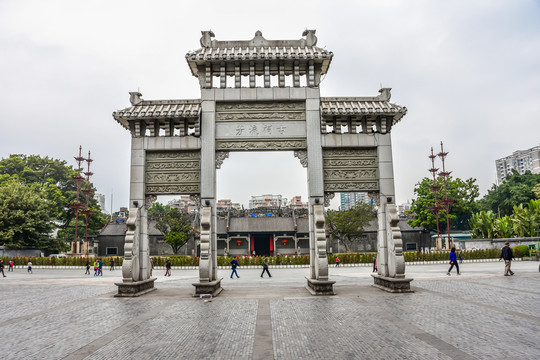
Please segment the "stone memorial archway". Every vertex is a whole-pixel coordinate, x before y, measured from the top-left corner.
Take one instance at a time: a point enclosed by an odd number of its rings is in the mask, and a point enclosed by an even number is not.
[[[321,76],[327,73],[334,53],[316,46],[315,30],[306,30],[300,40],[266,40],[259,31],[249,41],[216,41],[211,31],[202,31],[201,48],[185,55],[193,76],[198,77],[202,98],[195,100],[144,100],[139,92],[130,93],[131,106],[113,113],[113,117],[132,135],[131,154],[130,209],[126,238],[122,283],[118,283],[118,296],[135,296],[153,290],[154,279],[150,277],[147,212],[158,195],[190,195],[199,202],[201,219],[199,280],[195,285],[195,294],[218,294],[221,290],[221,280],[217,276],[216,203],[216,171],[232,151],[293,151],[308,172],[310,267],[307,288],[312,294],[321,295],[333,294],[333,282],[329,277],[326,247],[324,208],[336,192],[365,191],[378,200],[379,233],[378,238],[378,274],[374,276],[375,285],[389,291],[409,291],[410,279],[405,279],[405,267],[394,199],[394,186],[390,130],[406,113],[406,108],[390,103],[390,89],[381,89],[377,97],[321,98],[319,87]]]

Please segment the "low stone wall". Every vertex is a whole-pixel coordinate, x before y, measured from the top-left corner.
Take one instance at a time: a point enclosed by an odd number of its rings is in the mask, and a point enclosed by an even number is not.
[[[518,245],[535,245],[537,249],[540,241],[540,237],[534,237],[532,238],[507,238],[485,239],[465,239],[453,240],[457,248],[463,250],[486,249],[499,249],[503,247],[507,241],[510,243],[510,247],[514,247]]]

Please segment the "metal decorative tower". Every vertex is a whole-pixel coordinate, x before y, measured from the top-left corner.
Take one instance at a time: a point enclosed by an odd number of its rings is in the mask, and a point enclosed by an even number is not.
[[[434,213],[436,217],[437,229],[437,241],[439,241],[440,237],[439,214],[443,207],[439,205],[438,197],[438,193],[441,187],[441,186],[437,185],[436,181],[437,173],[439,169],[435,167],[434,159],[438,156],[434,154],[432,146],[431,150],[431,154],[429,157],[432,163],[432,167],[428,170],[432,173],[433,179],[433,183],[430,187],[434,194],[434,205],[429,207],[430,211]]]
[[[84,160],[87,162],[87,170],[84,174],[86,177],[86,186],[84,190],[82,190],[85,196],[86,201],[84,210],[79,211],[85,215],[85,253],[88,254],[88,223],[89,217],[95,212],[89,208],[89,199],[91,195],[93,195],[94,191],[91,187],[90,182],[90,177],[94,174],[90,170],[90,166],[92,161],[93,161],[90,157],[90,150],[88,153],[88,158]]]
[[[85,214],[85,238],[86,250],[87,248],[87,236],[88,218],[94,211],[89,209],[89,197],[94,191],[90,186],[90,176],[94,174],[90,170],[90,163],[93,161],[90,157],[90,151],[89,151],[87,160],[82,155],[82,146],[79,147],[79,156],[74,157],[77,162],[77,175],[73,176],[76,186],[76,199],[74,203],[70,204],[70,207],[75,211],[75,228],[74,239],[71,246],[71,254],[80,254],[81,250],[78,239],[78,228],[79,214]],[[81,185],[86,179],[86,186],[84,190],[82,190],[85,196],[85,203],[81,203],[80,200]],[[83,161],[87,161],[87,170],[84,174],[86,178],[82,176],[81,172],[83,171],[82,165]]]
[[[79,196],[81,184],[84,180],[81,174],[82,168],[81,166],[83,161],[86,160],[82,156],[82,146],[80,146],[79,151],[79,156],[74,157],[77,162],[77,175],[73,176],[76,186],[76,201],[69,206],[74,210],[75,214],[75,230],[74,239],[72,243],[71,250],[71,254],[76,254],[80,253],[80,249],[78,239],[78,219],[80,210],[86,205],[80,203]]]
[[[444,152],[442,140],[441,142],[441,152],[437,154],[441,159],[442,163],[442,172],[439,172],[439,176],[443,178],[444,186],[444,198],[439,201],[440,204],[443,205],[446,211],[447,223],[448,242],[450,249],[453,245],[453,241],[450,236],[449,212],[450,206],[455,200],[448,198],[447,185],[448,176],[452,173],[445,170],[445,158],[448,154],[448,152]]]

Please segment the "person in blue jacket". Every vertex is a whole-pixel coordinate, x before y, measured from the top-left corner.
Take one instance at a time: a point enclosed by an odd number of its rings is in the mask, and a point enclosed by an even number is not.
[[[455,265],[457,271],[457,275],[460,275],[459,270],[459,266],[457,260],[456,252],[455,247],[453,247],[451,248],[450,257],[450,263],[451,265],[448,271],[447,275],[449,276],[451,275],[451,271]]]
[[[236,256],[230,263],[232,267],[232,271],[231,276],[232,279],[234,274],[239,278],[238,274],[237,273],[236,269],[239,265]]]

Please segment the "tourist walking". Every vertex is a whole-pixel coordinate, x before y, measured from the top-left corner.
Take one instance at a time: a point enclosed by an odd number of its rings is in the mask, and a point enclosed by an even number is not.
[[[32,273],[30,274],[34,273],[32,271],[32,263],[30,260],[28,263],[27,272]]]
[[[165,276],[169,276],[170,278],[171,274],[171,264],[170,260],[167,260],[166,263],[166,271]]]
[[[230,262],[232,269],[231,277],[232,279],[234,274],[239,278],[236,268],[240,265],[239,264],[237,260],[237,257],[236,257]]]
[[[3,277],[7,277],[6,276],[4,273],[4,264],[2,259],[0,259],[0,272],[2,273]]]
[[[271,277],[272,277],[270,273],[269,274],[268,266],[268,262],[267,257],[264,257],[263,264],[262,262],[263,270],[261,274],[261,278],[263,277],[265,270],[268,275],[268,276]],[[232,278],[232,275],[231,276]]]
[[[10,260],[8,269],[8,273],[9,271],[13,272],[14,266],[13,260]]]
[[[85,264],[86,266],[86,270],[85,274],[91,275],[90,274],[90,263],[88,259],[87,259]]]
[[[98,276],[103,276],[103,262],[100,258],[98,261]]]
[[[375,255],[373,262],[373,271],[371,272],[376,272],[378,270],[377,267],[377,258]]]
[[[97,277],[98,276],[98,272],[99,266],[98,260],[95,260],[94,263],[94,277]]]
[[[336,267],[339,267],[340,261],[339,257],[337,255],[336,257],[336,261],[335,259],[336,263]]]
[[[114,264],[115,266],[114,259],[111,259],[110,264],[110,271],[113,271],[114,269]]]
[[[457,263],[457,259],[455,247],[453,247],[451,248],[450,257],[450,263],[451,265],[448,271],[447,275],[449,276],[451,275],[451,271],[455,265],[456,268],[457,274],[458,275],[460,275],[458,261]]]
[[[504,247],[502,248],[499,260],[504,259],[505,263],[505,267],[504,276],[510,276],[515,274],[511,270],[511,262],[514,258],[512,250],[509,245],[509,242],[506,242]]]

